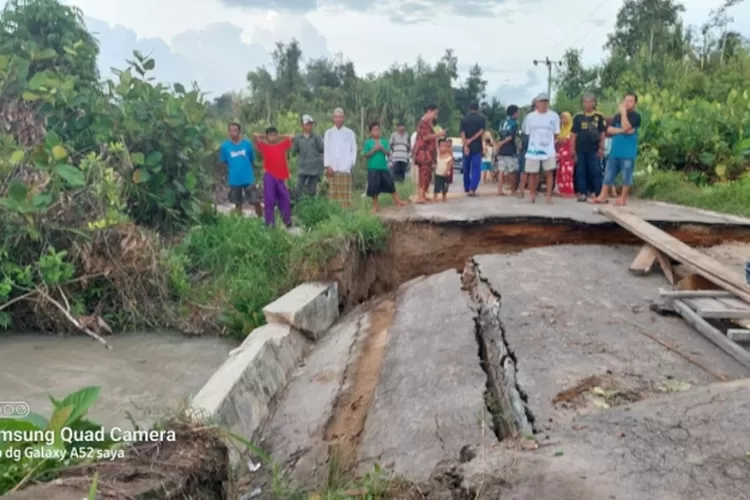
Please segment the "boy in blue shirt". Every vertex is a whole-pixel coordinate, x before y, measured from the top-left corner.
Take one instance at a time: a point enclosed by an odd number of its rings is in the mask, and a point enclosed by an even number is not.
[[[228,125],[229,139],[224,142],[220,149],[220,161],[228,167],[229,202],[235,205],[235,213],[243,214],[243,206],[245,202],[253,206],[258,217],[263,216],[257,190],[253,168],[254,157],[252,144],[248,139],[241,136],[241,126],[237,123],[233,122]]]

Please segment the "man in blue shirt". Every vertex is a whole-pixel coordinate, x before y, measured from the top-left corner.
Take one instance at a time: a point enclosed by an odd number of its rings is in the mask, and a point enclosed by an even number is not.
[[[635,111],[637,103],[637,95],[633,93],[627,93],[620,106],[618,114],[614,116],[612,124],[607,131],[612,137],[610,154],[607,161],[602,190],[598,197],[591,200],[594,204],[607,203],[607,198],[618,174],[622,172],[622,191],[615,204],[621,206],[625,205],[633,182],[633,173],[638,150],[638,130],[641,124],[641,115]]]
[[[228,167],[229,202],[235,205],[235,211],[239,214],[243,214],[243,206],[245,202],[252,204],[258,217],[263,216],[257,190],[253,168],[254,157],[252,144],[248,139],[241,136],[241,126],[237,123],[233,122],[228,125],[229,139],[224,142],[220,149],[220,161]]]

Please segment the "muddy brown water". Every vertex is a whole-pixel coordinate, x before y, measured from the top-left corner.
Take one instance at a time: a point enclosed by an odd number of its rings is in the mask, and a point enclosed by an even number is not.
[[[180,334],[148,332],[117,335],[109,338],[114,350],[106,350],[98,343],[84,336],[69,337],[31,334],[0,334],[0,401],[21,401],[27,403],[33,412],[48,415],[52,409],[48,396],[59,398],[86,386],[98,386],[102,388],[100,398],[91,412],[92,419],[108,427],[129,425],[127,414],[139,421],[151,421],[168,412],[180,409],[222,363],[236,343],[216,338],[186,337]]]

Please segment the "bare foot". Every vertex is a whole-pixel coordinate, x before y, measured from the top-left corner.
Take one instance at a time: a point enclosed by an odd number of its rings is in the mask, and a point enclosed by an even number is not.
[[[375,214],[378,213],[378,209],[374,207],[373,207],[370,212],[371,214]]]
[[[418,198],[415,200],[415,204],[425,204],[426,202],[427,201],[423,198]]]
[[[547,198],[546,200],[546,204],[553,204],[553,200],[551,198]]]
[[[535,199],[536,198],[532,197],[529,199],[529,203],[533,204],[535,203]]]
[[[591,198],[588,202],[588,203],[593,204],[604,204],[608,203],[608,200],[599,198],[598,197],[596,198]]]
[[[615,205],[618,206],[624,206],[626,205],[626,201],[624,199],[620,198],[619,198],[615,201]]]
[[[397,205],[400,206],[404,206],[408,205],[408,202],[401,200],[397,202]]]
[[[501,190],[502,191],[498,191],[497,195],[500,196],[506,196],[504,192]]]
[[[524,198],[524,194],[523,192],[519,192],[517,195],[518,198]]]

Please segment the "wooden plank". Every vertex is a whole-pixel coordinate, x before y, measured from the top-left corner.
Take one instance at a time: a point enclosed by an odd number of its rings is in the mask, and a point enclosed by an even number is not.
[[[750,290],[747,286],[743,277],[730,268],[685,244],[637,216],[623,209],[605,206],[600,208],[599,212],[620,225],[640,238],[646,243],[654,247],[673,259],[691,266],[703,277],[746,301],[750,303]]]
[[[634,274],[639,275],[648,275],[653,269],[655,264],[658,263],[669,283],[674,284],[675,280],[670,259],[651,245],[643,245],[630,267],[629,271]]]
[[[727,309],[717,300],[713,298],[705,298],[681,298],[681,300],[695,311],[704,310],[714,310]]]
[[[724,290],[670,290],[659,288],[659,293],[662,297],[671,298],[731,298],[732,294]]]
[[[725,306],[729,308],[740,309],[750,309],[750,304],[736,298],[732,297],[721,297],[716,299]]]
[[[661,252],[657,250],[657,258],[660,267],[668,282],[673,285],[675,282],[675,278],[672,267],[671,260]]]
[[[698,315],[680,299],[673,300],[674,307],[684,319],[709,340],[744,366],[750,369],[750,353],[724,335],[718,330],[709,324]]]
[[[730,307],[720,301],[724,299],[706,298],[683,298],[682,301],[703,318],[724,319],[750,319],[750,308],[744,306],[742,301],[736,301],[743,306],[740,308]]]
[[[750,343],[750,330],[744,329],[729,329],[727,332],[727,337],[735,342]]]
[[[641,249],[635,258],[629,269],[632,274],[645,275],[650,273],[654,265],[657,261],[657,251],[651,245],[643,245]]]
[[[694,311],[703,318],[733,320],[750,319],[750,310],[742,310],[723,308],[718,309],[698,309]]]

